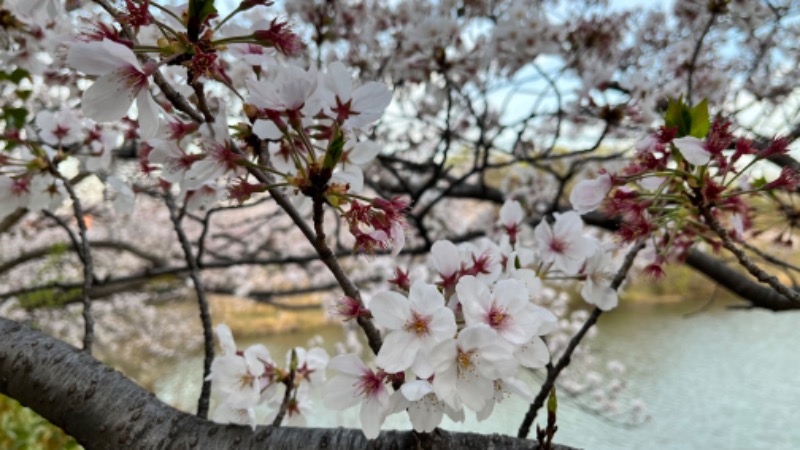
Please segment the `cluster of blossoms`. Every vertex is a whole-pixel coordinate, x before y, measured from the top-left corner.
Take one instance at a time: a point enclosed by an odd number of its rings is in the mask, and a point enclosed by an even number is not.
[[[325,368],[330,358],[323,348],[315,347],[307,350],[299,347],[292,350],[286,356],[286,369],[281,369],[272,358],[268,350],[261,344],[252,345],[243,351],[238,351],[229,326],[222,324],[215,329],[222,352],[214,359],[208,380],[212,380],[212,397],[218,400],[209,418],[217,422],[247,424],[255,428],[257,423],[272,422],[282,411],[288,423],[295,426],[304,426],[306,417],[314,406],[309,398],[309,390],[325,382]]]
[[[339,304],[339,313],[347,318],[371,316],[387,333],[372,370],[354,353],[332,357],[329,367],[340,372],[326,384],[325,404],[332,409],[344,409],[360,404],[361,427],[368,438],[376,437],[385,418],[390,414],[407,411],[416,432],[431,432],[446,415],[456,421],[464,420],[465,408],[476,413],[479,421],[488,418],[497,403],[512,393],[531,402],[530,386],[520,378],[520,370],[542,368],[550,361],[550,353],[542,337],[558,328],[556,316],[536,303],[542,298],[542,280],[570,278],[584,280],[582,296],[605,310],[617,305],[616,291],[610,287],[610,253],[591,238],[583,235],[581,219],[575,211],[557,215],[553,224],[543,221],[533,230],[534,246],[522,241],[531,233],[523,222],[523,209],[517,201],[507,201],[501,209],[497,225],[502,232],[497,243],[487,239],[458,246],[449,241],[437,241],[432,248],[428,262],[439,276],[434,285],[421,280],[412,283],[407,272],[398,269],[392,283],[400,290],[376,294],[365,310],[352,299],[344,298]]]
[[[229,112],[222,101],[214,110],[217,119],[207,124],[186,123],[163,111],[168,120],[162,120],[162,108],[154,100],[150,78],[156,71],[168,68],[192,54],[191,60],[181,62],[192,82],[200,77],[225,82],[224,68],[216,58],[208,59],[202,71],[196,60],[202,56],[241,52],[243,44],[249,50],[273,48],[284,54],[293,53],[299,38],[282,22],[272,22],[267,33],[257,32],[248,37],[228,35],[209,26],[210,17],[205,17],[206,31],[192,53],[171,41],[158,40],[158,61],[135,56],[132,42],[123,39],[109,27],[97,28],[103,32],[87,33],[69,47],[66,62],[70,67],[99,78],[82,94],[82,111],[86,117],[106,122],[124,118],[135,100],[138,113],[138,134],[145,144],[140,154],[142,173],[159,175],[162,187],[177,187],[189,210],[213,204],[225,197],[243,203],[254,194],[281,188],[298,200],[328,205],[343,212],[351,204],[348,220],[359,250],[393,247],[398,253],[404,242],[403,210],[409,205],[401,199],[385,200],[377,199],[366,204],[355,201],[365,186],[363,170],[380,153],[380,146],[364,137],[369,129],[382,115],[392,97],[386,85],[374,81],[355,87],[351,74],[340,61],[332,62],[325,73],[270,59],[243,58],[253,70],[243,82],[248,94],[244,95],[226,83],[245,102],[242,108],[246,121],[230,126],[227,120]],[[185,24],[177,24],[175,33],[188,32],[192,25],[190,16]],[[268,179],[254,175],[253,170],[268,174]]]
[[[62,50],[56,25],[39,31],[3,11],[3,40],[23,41],[20,52],[5,59],[7,64],[41,76],[31,50],[48,44],[47,54],[64,54],[66,65],[94,79],[83,93],[80,107],[41,111],[30,125],[24,117],[15,128],[4,111],[4,151],[0,156],[0,216],[17,208],[54,209],[64,196],[65,177],[57,169],[71,151],[81,151],[85,170],[94,173],[109,170],[111,151],[123,142],[118,130],[95,124],[125,120],[124,139],[141,142],[140,172],[157,176],[156,187],[180,191],[187,210],[210,205],[225,196],[241,203],[258,193],[281,188],[295,200],[313,202],[316,220],[323,206],[339,210],[359,250],[392,249],[396,256],[404,244],[406,198],[366,198],[364,169],[380,155],[380,146],[366,137],[393,99],[385,84],[372,81],[355,87],[351,73],[341,61],[308,69],[277,59],[298,54],[305,46],[284,20],[258,21],[249,30],[227,22],[234,16],[270,1],[247,0],[220,21],[213,1],[201,0],[179,9],[152,8],[148,1],[126,1],[117,27],[95,22]],[[531,392],[519,372],[544,367],[551,357],[542,337],[556,329],[556,316],[538,305],[544,280],[581,280],[581,297],[605,311],[614,308],[619,300],[612,284],[611,249],[584,235],[580,216],[601,206],[624,219],[620,232],[625,243],[652,236],[660,255],[649,270],[655,274],[671,249],[684,250],[699,237],[715,242],[705,223],[698,221],[704,209],[727,220],[738,237],[749,222],[741,194],[762,190],[797,188],[797,173],[786,169],[775,181],[739,188],[741,165],[787,152],[787,142],[779,139],[757,151],[749,141],[734,139],[725,120],[710,123],[705,105],[692,109],[674,101],[665,127],[638,145],[636,159],[622,171],[579,183],[570,197],[575,209],[539,223],[530,235],[524,227],[522,205],[511,200],[502,207],[497,225],[503,232],[498,242],[488,240],[458,246],[446,240],[434,243],[429,263],[439,275],[435,283],[414,282],[400,269],[393,281],[399,292],[379,293],[366,307],[354,299],[343,300],[340,310],[349,318],[370,316],[388,332],[372,369],[354,354],[336,356],[328,365],[342,373],[329,381],[325,403],[339,410],[361,404],[361,423],[368,438],[376,437],[386,416],[407,410],[416,431],[432,431],[446,415],[460,421],[468,408],[484,420],[508,393],[530,400]],[[382,13],[341,17],[350,6],[319,3],[332,10],[317,11],[311,2],[290,2],[290,12],[319,20],[317,45],[356,33],[354,23],[365,32],[351,42],[344,60],[363,72],[387,72],[397,86],[434,80],[425,87],[433,99],[419,107],[420,115],[439,118],[447,98],[447,123],[450,127],[450,104],[469,100],[473,79],[511,78],[541,54],[557,54],[568,48],[562,64],[581,78],[581,101],[595,89],[613,89],[616,71],[607,61],[639,61],[648,48],[625,48],[628,13],[606,21],[582,16],[562,24],[521,0],[514,0],[494,8],[494,2],[468,2],[454,18],[450,2],[363,6]],[[212,419],[255,425],[261,408],[299,420],[308,406],[304,396],[309,386],[321,383],[328,358],[321,349],[292,351],[285,370],[278,368],[263,345],[238,351],[228,328],[217,328],[223,352],[215,361],[210,375],[218,401]],[[632,99],[630,118],[646,123],[660,83],[646,80],[634,67],[622,76]],[[10,3],[23,15],[46,14],[50,22],[61,9],[54,0]],[[214,80],[232,94],[233,102],[214,101],[201,84]],[[134,189],[115,176],[102,176],[123,198],[132,198]],[[481,133],[500,126],[499,114],[486,107]],[[674,49],[674,67],[685,67],[693,47]],[[701,59],[696,68],[705,90],[715,90]],[[464,117],[455,120],[464,131],[477,124]],[[468,29],[492,30],[473,39],[465,34]],[[684,75],[665,72],[661,75],[680,84]],[[182,106],[176,95],[194,99],[194,105]],[[230,68],[225,59],[235,58],[242,63]],[[126,118],[135,102],[136,121]],[[580,101],[563,109],[581,111]],[[445,141],[458,136],[447,128]],[[129,212],[133,203],[125,200],[122,209]],[[78,91],[77,78],[66,84]],[[229,124],[229,113],[242,122]]]
[[[398,290],[376,294],[366,307],[345,296],[338,306],[338,313],[346,319],[370,317],[385,330],[384,341],[375,359],[375,369],[371,368],[356,354],[342,354],[332,358],[326,368],[339,372],[324,385],[324,404],[331,409],[341,410],[359,405],[362,428],[367,438],[375,438],[388,415],[406,411],[415,430],[428,433],[439,425],[445,415],[458,422],[465,419],[465,409],[472,410],[480,421],[488,418],[498,403],[512,394],[532,402],[531,386],[521,378],[523,370],[543,368],[550,360],[550,352],[542,337],[558,329],[558,320],[550,311],[539,305],[545,297],[543,281],[568,279],[583,280],[582,296],[606,311],[617,305],[617,293],[610,286],[611,252],[582,232],[582,221],[576,211],[556,215],[553,224],[543,221],[532,230],[524,223],[523,209],[518,202],[509,200],[501,208],[497,226],[500,231],[497,242],[489,239],[457,245],[449,241],[437,241],[432,248],[428,263],[438,276],[433,284],[420,280],[412,282],[407,272],[398,268],[392,282]],[[255,423],[255,406],[277,397],[274,390],[282,384],[264,346],[255,346],[236,354],[228,330],[221,327],[216,330],[223,344],[223,355],[215,359],[212,377],[220,403],[211,418],[240,423]],[[384,211],[392,208],[377,201]]]
[[[777,191],[794,192],[800,184],[800,173],[796,168],[786,167],[771,181],[743,176],[752,167],[764,159],[787,154],[788,139],[777,137],[759,148],[749,139],[733,135],[730,122],[719,116],[710,122],[706,100],[692,108],[680,101],[670,101],[664,126],[636,144],[636,153],[632,161],[616,173],[604,173],[594,179],[580,181],[573,190],[570,199],[576,210],[582,214],[601,208],[609,215],[621,218],[618,234],[625,243],[648,238],[656,252],[656,258],[644,271],[656,277],[663,275],[663,264],[672,259],[681,259],[695,242],[705,241],[717,250],[721,244],[716,222],[725,229],[727,236],[740,241],[752,223],[752,206],[743,200],[745,196],[768,194],[772,198]]]
[[[38,55],[39,46],[48,55],[58,55],[53,73],[60,67],[75,69],[58,81],[79,93],[79,79],[88,76],[94,82],[83,91],[80,106],[64,102],[60,108],[41,111],[29,125],[23,108],[13,123],[7,118],[2,140],[5,150],[0,160],[0,210],[4,215],[22,207],[33,211],[58,207],[63,196],[57,166],[74,155],[82,161],[80,169],[96,174],[116,195],[116,204],[124,214],[133,211],[135,193],[166,189],[177,192],[189,211],[217,203],[225,197],[242,203],[255,194],[271,189],[284,189],[294,200],[326,204],[344,213],[350,208],[349,224],[360,250],[393,248],[398,253],[404,242],[403,199],[363,201],[364,169],[381,152],[378,144],[367,139],[367,133],[391,102],[392,94],[384,83],[372,82],[354,86],[353,77],[341,62],[333,61],[325,71],[304,68],[277,58],[295,56],[304,49],[302,41],[285,20],[258,21],[250,28],[244,28],[229,19],[272,2],[245,2],[220,21],[211,1],[196,11],[192,6],[155,12],[148,3],[127,2],[120,26],[87,19],[81,31],[51,26],[43,30],[35,27],[36,20],[51,20],[62,7],[53,1],[40,10],[13,2],[7,16],[9,38],[14,42],[25,42],[26,51]],[[197,110],[205,114],[206,124],[185,121],[188,109],[172,104],[175,95],[194,96],[193,87],[210,80],[221,83],[228,93],[209,93],[208,103]],[[128,146],[137,147],[141,172],[159,179],[137,177],[135,186],[113,174],[112,151]],[[41,68],[15,61],[14,80],[42,81],[39,77],[55,76]],[[227,109],[223,99],[230,92],[245,103]],[[227,72],[234,57],[246,71],[231,77]],[[239,111],[240,123],[229,123],[229,114]],[[268,179],[252,175],[253,169],[268,174]],[[135,102],[134,120],[127,118]]]

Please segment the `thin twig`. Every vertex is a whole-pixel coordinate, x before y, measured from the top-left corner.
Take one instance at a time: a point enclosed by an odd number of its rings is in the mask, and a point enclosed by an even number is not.
[[[294,383],[295,379],[295,369],[294,364],[296,360],[296,354],[294,350],[292,350],[292,354],[289,374],[284,382],[286,390],[278,412],[272,424],[273,427],[280,427],[281,424],[286,414],[291,401],[292,393],[295,387]]]
[[[687,99],[691,104],[693,91],[693,77],[697,61],[705,38],[712,27],[715,20],[719,12],[713,11],[702,33],[695,46],[688,69],[687,80]]]
[[[86,244],[85,223],[82,219],[78,219],[80,232],[80,239],[76,237],[67,223],[57,216],[49,211],[43,210],[44,214],[52,218],[66,231],[75,250],[78,255],[83,267],[83,280],[81,284],[81,302],[83,306],[83,310],[82,314],[84,322],[84,327],[83,350],[91,354],[92,345],[94,333],[94,321],[91,312],[91,301],[89,293],[92,287],[93,275],[93,270],[90,250]],[[75,210],[81,210],[80,206],[75,207],[76,203],[73,199],[73,206]],[[79,225],[83,222],[83,228]]]
[[[800,302],[800,292],[790,288],[779,281],[776,277],[771,275],[762,269],[751,260],[747,255],[744,250],[735,245],[728,233],[721,225],[711,212],[709,206],[705,204],[704,199],[694,201],[709,228],[719,237],[722,243],[723,247],[732,253],[743,267],[760,282],[768,285],[788,299],[794,302]]]
[[[63,177],[58,176],[62,181],[65,188],[72,202],[73,210],[79,229],[79,239],[77,239],[71,231],[68,225],[53,214],[48,214],[52,217],[66,230],[77,251],[83,266],[83,279],[81,297],[83,308],[82,314],[84,322],[83,350],[91,355],[94,333],[94,321],[91,310],[91,300],[89,294],[91,290],[94,277],[93,266],[93,261],[90,246],[87,235],[87,228],[81,203],[76,193],[68,180]],[[53,167],[52,172],[56,175],[57,173]]]
[[[603,311],[596,307],[578,332],[571,339],[567,347],[562,354],[555,366],[549,365],[547,369],[547,377],[539,392],[530,406],[519,429],[518,438],[526,438],[529,434],[531,425],[535,419],[537,412],[543,405],[554,385],[557,378],[560,374],[571,362],[571,356],[583,338],[589,330],[597,321]],[[636,256],[645,245],[643,241],[639,241],[628,252],[623,263],[619,269],[610,286],[612,289],[617,290],[624,280],[633,263]]]
[[[192,279],[198,303],[204,338],[204,363],[202,388],[198,403],[197,415],[202,418],[207,418],[209,407],[209,402],[211,387],[211,380],[207,378],[210,374],[211,367],[214,357],[214,352],[212,326],[208,303],[199,267],[196,259],[192,253],[191,244],[181,225],[181,218],[173,197],[169,192],[165,192],[164,199],[170,213],[170,218],[180,242],[185,259],[190,271],[190,278]]]
[[[281,190],[273,187],[267,190],[275,201],[287,214],[314,248],[320,260],[326,265],[337,281],[346,295],[364,306],[359,290],[343,269],[334,253],[324,240],[319,240],[315,232]],[[382,339],[380,333],[370,319],[362,316],[357,319],[357,323],[361,326],[367,338],[370,347],[376,355],[382,346]],[[248,166],[247,170],[259,181],[269,186],[273,184],[271,177],[255,167]],[[254,148],[260,147],[260,142],[254,142]]]

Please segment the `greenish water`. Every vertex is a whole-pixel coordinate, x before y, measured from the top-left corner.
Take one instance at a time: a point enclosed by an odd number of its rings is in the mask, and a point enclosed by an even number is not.
[[[580,406],[581,400],[560,399],[556,442],[587,449],[800,449],[800,431],[795,415],[800,404],[800,354],[794,344],[800,341],[800,316],[796,313],[775,314],[762,311],[732,311],[719,304],[699,314],[686,316],[700,308],[702,302],[687,302],[666,304],[625,303],[619,309],[601,317],[593,347],[600,360],[619,360],[627,366],[625,399],[640,398],[645,402],[650,420],[639,426],[624,426],[604,415],[589,412]],[[164,369],[164,377],[154,386],[158,397],[184,410],[193,411],[199,389],[201,359],[200,355]],[[490,419],[481,423],[469,416],[464,423],[443,423],[445,429],[515,434],[527,407],[522,401],[512,398],[499,405]],[[332,325],[315,333],[278,336],[264,342],[276,358],[293,345],[303,345],[315,334],[323,335],[330,344],[342,338],[341,329]],[[339,414],[316,407],[308,424],[312,426],[358,426],[357,408]],[[409,429],[409,421],[399,414],[388,418],[387,427]]]

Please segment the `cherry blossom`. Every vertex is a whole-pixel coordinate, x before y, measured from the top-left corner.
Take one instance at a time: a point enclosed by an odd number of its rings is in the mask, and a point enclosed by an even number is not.
[[[322,76],[321,88],[319,93],[321,102],[325,113],[341,123],[347,128],[363,129],[372,124],[382,116],[384,111],[391,101],[392,95],[384,84],[377,82],[369,82],[354,90],[351,74],[341,62],[335,61],[328,66],[326,75]]]
[[[464,328],[455,339],[447,339],[432,350],[431,357],[436,369],[433,384],[435,394],[453,409],[459,410],[463,405],[474,411],[481,411],[493,396],[495,379],[514,375],[517,371],[518,365],[511,352],[511,347],[498,341],[497,333],[487,325],[481,324]]]
[[[366,367],[357,355],[349,354],[337,356],[331,359],[328,365],[329,368],[339,371],[340,375],[335,376],[326,383],[325,388],[324,402],[327,407],[336,410],[343,410],[361,404],[360,411],[360,420],[365,436],[369,439],[374,439],[379,435],[381,426],[389,409],[389,393],[384,383],[384,376],[381,371],[377,373]]]
[[[143,69],[133,52],[126,46],[104,38],[102,41],[78,42],[71,45],[67,58],[67,63],[74,68],[87,74],[99,76],[93,85],[83,93],[82,112],[88,117],[101,122],[116,121],[125,116],[134,100],[136,100],[141,138],[154,138],[159,126],[158,107],[150,95],[148,77],[157,69],[153,66],[147,66]]]
[[[318,85],[317,70],[308,71],[296,66],[290,65],[278,69],[276,77],[272,80],[262,80],[258,81],[248,80],[246,84],[251,94],[247,100],[258,108],[278,112],[297,112],[302,110],[303,115],[311,117],[319,111],[320,107],[319,102],[308,102]]]
[[[353,193],[359,193],[363,190],[364,184],[364,177],[363,168],[372,162],[379,152],[380,148],[376,143],[369,141],[362,141],[347,146],[340,162],[342,168],[333,174],[332,181],[348,185],[348,192]]]
[[[529,326],[538,320],[536,316],[537,312],[528,299],[528,290],[524,283],[515,279],[502,280],[496,283],[491,291],[488,285],[473,276],[465,276],[460,279],[456,288],[462,307],[467,326],[483,324],[495,330],[499,337],[511,344],[520,345],[529,342],[537,329]]]
[[[460,252],[456,246],[451,241],[436,241],[431,248],[429,256],[429,260],[439,274],[441,281],[438,283],[445,288],[454,288],[461,265],[461,257]]]
[[[437,397],[430,381],[418,379],[406,382],[401,386],[400,392],[393,394],[394,405],[393,411],[407,411],[414,430],[418,432],[432,432],[441,422],[445,414],[453,421],[460,422],[464,420],[463,408],[457,411],[450,407],[443,401]]]
[[[191,167],[185,172],[183,187],[189,190],[194,190],[205,184],[213,181],[225,174],[238,175],[245,172],[241,164],[247,159],[235,150],[235,144],[230,138],[227,124],[223,119],[219,119],[203,129],[204,137],[202,146],[206,156],[200,160],[191,163]],[[182,159],[178,166],[183,165]],[[175,162],[175,155],[171,160]],[[173,149],[171,154],[176,155]]]
[[[524,213],[520,204],[520,203],[514,200],[506,200],[500,210],[497,225],[502,226],[504,230],[509,236],[511,244],[515,243],[523,221]]]
[[[576,274],[587,258],[594,252],[594,242],[582,235],[582,222],[577,212],[568,212],[563,214],[554,213],[555,222],[552,226],[544,220],[535,228],[536,243],[540,259],[545,263],[553,263],[554,267],[568,274]]]
[[[456,325],[453,312],[445,306],[444,298],[435,286],[418,281],[412,285],[407,299],[400,294],[393,292],[384,292],[377,295],[370,303],[370,309],[377,323],[392,331],[386,336],[376,360],[377,364],[389,373],[394,373],[410,368],[421,378],[428,378],[434,373],[429,357],[430,350],[438,343],[455,335]]]
[[[40,137],[44,143],[55,146],[60,145],[68,146],[77,143],[82,137],[82,126],[80,120],[73,110],[61,110],[53,112],[44,110],[38,113],[36,117],[36,124],[40,130]]]
[[[585,301],[596,306],[605,311],[615,308],[618,302],[618,296],[616,291],[610,287],[613,276],[612,262],[610,253],[598,246],[593,255],[587,259],[583,273],[587,278],[581,290],[581,295]]]
[[[605,198],[612,186],[611,178],[609,174],[603,174],[597,178],[590,180],[583,180],[579,181],[570,194],[570,202],[575,210],[580,214],[585,214],[598,208]]]

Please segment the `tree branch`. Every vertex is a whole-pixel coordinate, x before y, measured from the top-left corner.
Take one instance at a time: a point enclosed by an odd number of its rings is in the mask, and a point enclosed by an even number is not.
[[[518,437],[522,438],[526,438],[530,431],[530,427],[534,420],[538,411],[544,404],[554,385],[557,378],[564,369],[570,364],[572,354],[588,331],[597,321],[603,311],[596,307],[581,328],[571,339],[567,347],[562,354],[555,366],[548,365],[547,370],[547,376],[539,392],[530,407],[523,420],[518,433]],[[644,242],[637,242],[628,252],[623,263],[619,269],[610,286],[615,292],[620,287],[632,265],[636,256],[644,246]]]
[[[439,431],[428,435],[405,431],[383,431],[377,440],[367,441],[361,430],[339,428],[325,429],[260,426],[254,432],[247,426],[217,424],[177,410],[165,404],[118,372],[64,342],[7,319],[0,318],[0,393],[10,396],[38,413],[73,437],[87,448],[108,449],[176,449],[197,448],[220,449],[228,448],[249,449],[277,448],[291,450],[322,448],[332,450],[360,448],[383,449],[411,448],[448,449],[522,449],[531,450],[539,448],[535,442],[506,436]],[[570,450],[563,446],[553,446],[557,450]]]
[[[191,244],[181,225],[181,219],[173,198],[169,192],[165,192],[164,198],[170,213],[170,217],[182,248],[196,294],[197,298],[204,339],[204,363],[201,394],[198,401],[197,415],[202,418],[207,417],[210,402],[211,382],[208,378],[211,372],[211,367],[214,357],[214,344],[212,330],[212,325],[209,308],[198,263],[192,252]]]

